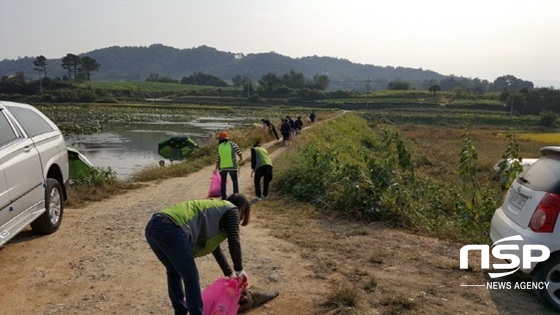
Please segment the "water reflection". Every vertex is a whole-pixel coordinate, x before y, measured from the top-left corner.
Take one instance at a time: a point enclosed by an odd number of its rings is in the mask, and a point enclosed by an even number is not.
[[[157,165],[159,160],[164,160],[158,153],[158,143],[167,139],[172,136],[188,136],[200,145],[208,143],[212,140],[215,131],[224,129],[228,129],[243,125],[249,125],[253,123],[246,118],[216,117],[199,117],[191,121],[181,122],[172,122],[162,121],[104,126],[104,132],[95,134],[66,136],[67,145],[77,149],[83,154],[97,167],[110,168],[116,172],[119,179],[125,179],[134,172],[147,166]],[[171,163],[167,159],[166,164]]]

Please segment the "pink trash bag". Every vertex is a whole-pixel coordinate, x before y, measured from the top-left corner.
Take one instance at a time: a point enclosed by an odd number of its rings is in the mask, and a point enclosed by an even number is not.
[[[240,286],[237,279],[220,278],[204,289],[202,293],[203,307],[203,313],[206,315],[236,315],[239,307],[239,300],[244,286]]]
[[[212,178],[210,184],[209,190],[207,196],[207,198],[216,198],[221,197],[221,177],[219,173],[220,172],[213,172]]]

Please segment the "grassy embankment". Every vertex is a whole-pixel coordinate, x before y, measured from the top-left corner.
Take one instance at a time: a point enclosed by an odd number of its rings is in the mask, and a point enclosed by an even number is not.
[[[347,114],[340,118],[323,124],[306,133],[297,147],[275,167],[274,189],[303,202],[311,203],[320,211],[354,219],[384,221],[433,236],[465,242],[487,242],[490,219],[503,195],[504,188],[493,177],[491,167],[509,147],[520,144],[489,130],[450,128],[425,128],[409,126],[400,131],[394,126],[380,124],[371,117],[369,122],[356,114]],[[541,145],[523,141],[523,152],[536,152]]]

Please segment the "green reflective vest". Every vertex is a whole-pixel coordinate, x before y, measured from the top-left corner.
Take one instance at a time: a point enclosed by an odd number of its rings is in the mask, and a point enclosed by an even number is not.
[[[190,241],[193,248],[194,257],[200,257],[209,254],[217,248],[227,237],[226,230],[220,230],[219,221],[226,211],[236,208],[236,206],[227,200],[213,199],[206,199],[202,200],[194,200],[180,203],[164,209],[160,211],[173,219],[175,223],[182,227]]]
[[[233,147],[230,143],[226,141],[227,142],[223,142],[218,145],[219,164],[219,168],[220,170],[225,169],[237,169],[237,162],[235,157],[235,153]]]
[[[272,161],[266,149],[265,149],[261,147],[253,147],[254,151],[256,155],[256,159],[255,170],[264,165],[268,165],[272,166]]]

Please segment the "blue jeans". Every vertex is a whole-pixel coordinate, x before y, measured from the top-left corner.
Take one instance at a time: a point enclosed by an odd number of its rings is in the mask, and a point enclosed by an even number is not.
[[[232,181],[233,187],[233,193],[237,193],[239,192],[238,181],[237,170],[220,170],[221,182],[221,196],[224,201],[227,197],[227,176],[229,172]]]
[[[168,294],[176,315],[186,315],[188,310],[191,315],[202,315],[203,309],[199,275],[195,262],[192,248],[189,240],[182,228],[175,224],[170,222],[163,216],[159,214],[154,214],[148,223],[145,230],[145,235],[148,243],[154,253],[161,262],[166,268],[168,288]]]

